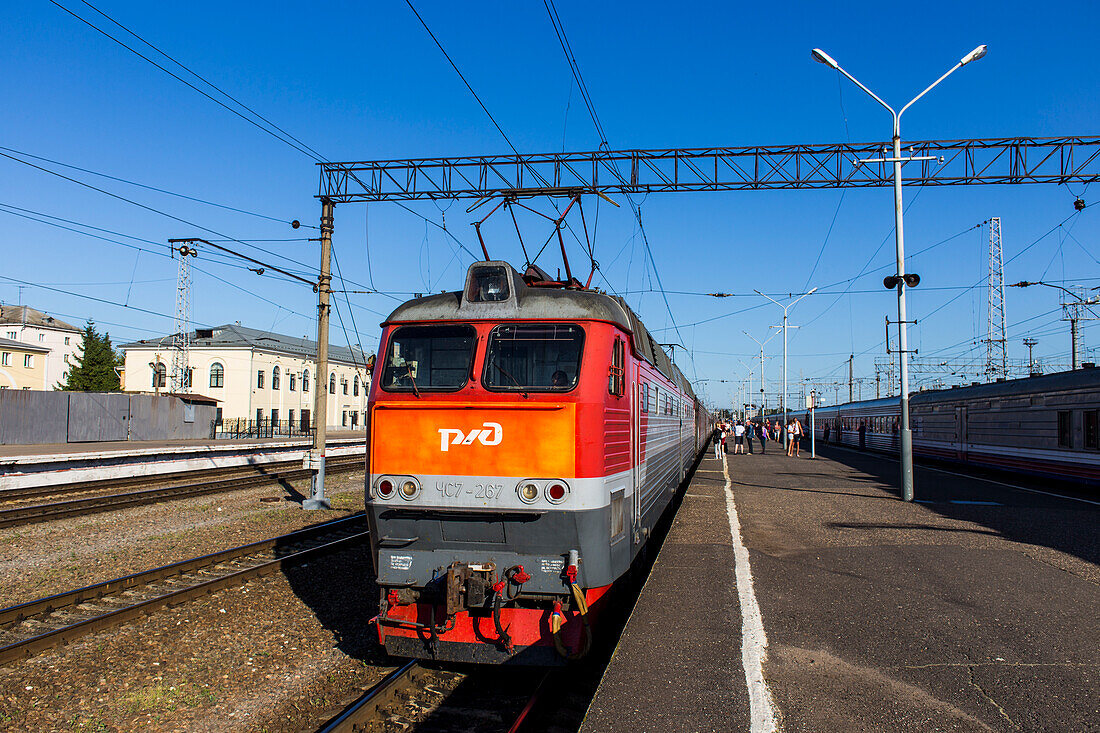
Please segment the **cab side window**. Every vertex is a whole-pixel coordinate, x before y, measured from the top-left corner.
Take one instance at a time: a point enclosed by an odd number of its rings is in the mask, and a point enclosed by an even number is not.
[[[625,391],[625,376],[624,363],[625,357],[624,340],[616,338],[613,344],[611,363],[609,367],[608,388],[609,394],[616,396],[622,396]]]

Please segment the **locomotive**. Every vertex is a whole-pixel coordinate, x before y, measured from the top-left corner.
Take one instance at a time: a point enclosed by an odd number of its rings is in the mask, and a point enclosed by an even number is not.
[[[1100,370],[1090,366],[1083,369],[964,387],[915,393],[910,397],[910,418],[914,456],[969,466],[1093,486],[1100,486]],[[852,403],[816,409],[815,434],[818,440],[871,450],[897,452],[900,409],[897,397]]]
[[[585,287],[578,280],[556,281],[534,265],[521,274],[504,261],[481,261],[468,268],[464,290],[417,298],[398,306],[385,321],[368,400],[366,505],[371,531],[371,552],[381,597],[376,623],[379,641],[390,655],[463,662],[556,665],[585,655],[598,629],[598,616],[612,585],[628,571],[713,431],[713,422],[678,369],[623,300]]]

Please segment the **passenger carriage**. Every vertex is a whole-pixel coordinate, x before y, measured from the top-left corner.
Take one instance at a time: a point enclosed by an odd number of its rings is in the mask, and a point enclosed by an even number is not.
[[[915,456],[942,460],[965,465],[1092,485],[1100,485],[1100,369],[1085,369],[985,384],[916,393],[909,398],[913,449]],[[829,443],[859,447],[859,425],[864,424],[866,449],[894,452],[898,451],[899,402],[897,397],[817,409],[815,417],[817,438],[822,441],[829,426]]]

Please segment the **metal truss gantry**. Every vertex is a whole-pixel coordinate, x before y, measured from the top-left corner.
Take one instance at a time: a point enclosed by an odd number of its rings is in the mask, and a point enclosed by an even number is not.
[[[892,166],[887,162],[859,163],[859,159],[877,156],[888,159],[889,142],[581,152],[321,163],[319,198],[337,203],[422,200],[506,196],[573,195],[577,193],[638,194],[668,192],[852,188],[892,186]],[[1029,137],[911,142],[906,146],[914,158],[931,158],[905,167],[904,184],[925,186],[1029,183],[1082,184],[1100,180],[1100,136],[1045,138]]]

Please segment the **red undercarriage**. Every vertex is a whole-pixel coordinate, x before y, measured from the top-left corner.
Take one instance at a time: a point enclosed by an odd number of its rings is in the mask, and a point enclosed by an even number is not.
[[[397,636],[429,642],[431,634],[426,628],[412,628],[394,625],[395,621],[427,627],[433,623],[433,611],[436,624],[451,627],[452,619],[445,619],[444,607],[426,603],[393,606],[376,624],[381,645],[385,645],[387,637]],[[554,643],[551,628],[551,610],[518,608],[501,608],[499,621],[510,637],[512,645],[517,648],[536,647],[553,647]],[[437,641],[482,646],[487,645],[502,646],[491,614],[472,616],[463,610],[453,617],[453,628],[438,634]],[[572,652],[580,647],[583,625],[579,612],[563,612],[564,620],[560,634],[568,652]],[[612,585],[585,590],[585,599],[589,608],[588,621],[591,629],[595,629],[602,600]]]

